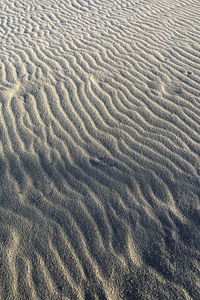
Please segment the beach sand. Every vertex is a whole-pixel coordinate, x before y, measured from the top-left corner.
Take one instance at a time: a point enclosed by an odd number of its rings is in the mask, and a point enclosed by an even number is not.
[[[154,300],[183,300],[200,299],[200,3],[196,0],[112,0],[45,0],[5,0],[0,3],[0,233],[0,300]]]

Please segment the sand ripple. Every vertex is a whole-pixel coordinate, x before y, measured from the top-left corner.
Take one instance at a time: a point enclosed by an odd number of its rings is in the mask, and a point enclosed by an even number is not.
[[[19,299],[107,299],[111,300],[124,299],[200,299],[200,205],[200,49],[199,2],[194,0],[174,1],[121,0],[17,1],[4,0],[0,5],[0,210],[0,298],[8,300]]]

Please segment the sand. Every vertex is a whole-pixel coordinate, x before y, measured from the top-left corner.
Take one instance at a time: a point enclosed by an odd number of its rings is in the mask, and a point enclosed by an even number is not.
[[[39,0],[5,0],[0,2],[0,231],[0,300],[65,300],[149,300],[159,299],[182,300],[200,299],[200,4],[198,0],[112,0]]]

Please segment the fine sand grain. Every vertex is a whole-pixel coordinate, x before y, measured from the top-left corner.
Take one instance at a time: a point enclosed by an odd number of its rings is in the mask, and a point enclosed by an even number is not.
[[[0,6],[0,300],[7,300],[164,300],[200,300],[200,0],[10,0],[1,0]]]

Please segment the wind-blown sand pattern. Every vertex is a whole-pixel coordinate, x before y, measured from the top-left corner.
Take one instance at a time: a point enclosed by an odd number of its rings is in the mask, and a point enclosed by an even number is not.
[[[68,299],[87,300],[150,299],[200,299],[200,94],[200,4],[198,0],[129,0],[125,1],[119,0],[55,0],[43,1],[31,0],[19,1],[5,0],[0,3],[0,220],[0,300]]]

